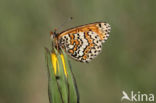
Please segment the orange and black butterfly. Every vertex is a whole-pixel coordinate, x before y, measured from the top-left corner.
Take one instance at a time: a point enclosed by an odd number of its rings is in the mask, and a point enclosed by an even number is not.
[[[109,24],[104,22],[97,22],[93,23],[80,26],[66,30],[60,33],[55,33],[57,32],[51,33],[51,37],[53,38],[54,46],[61,49],[65,50],[66,53],[74,59],[81,62],[89,62],[93,59],[100,53],[102,49],[102,45],[107,39],[109,35],[111,28]]]

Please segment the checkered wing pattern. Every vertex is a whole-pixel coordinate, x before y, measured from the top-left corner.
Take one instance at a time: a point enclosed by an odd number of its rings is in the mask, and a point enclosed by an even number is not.
[[[108,37],[111,29],[110,25],[108,23],[100,22],[95,22],[97,23],[87,24],[82,26],[76,27],[72,29],[67,30],[59,34],[58,39],[59,46],[63,49],[73,58],[78,61],[83,62],[89,62],[93,59],[100,53],[102,49],[102,45]]]

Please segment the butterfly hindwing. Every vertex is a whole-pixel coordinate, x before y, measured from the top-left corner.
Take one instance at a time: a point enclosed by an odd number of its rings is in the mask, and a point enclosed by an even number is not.
[[[102,49],[102,45],[103,43],[107,38],[109,36],[110,28],[109,24],[100,22],[101,23],[94,23],[81,26],[72,29],[66,30],[66,31],[59,34],[58,38],[60,47],[64,49],[71,57],[78,61],[83,62],[88,62],[95,58],[101,51]]]

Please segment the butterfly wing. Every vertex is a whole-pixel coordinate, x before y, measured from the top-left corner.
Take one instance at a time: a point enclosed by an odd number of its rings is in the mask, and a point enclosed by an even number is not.
[[[107,23],[99,22],[97,23],[87,24],[82,26],[76,27],[72,29],[67,30],[59,34],[58,38],[59,42],[59,46],[65,50],[71,57],[78,61],[83,62],[88,62],[92,60],[94,58],[101,52],[102,46],[102,45],[109,35],[110,29],[111,29],[109,24]]]

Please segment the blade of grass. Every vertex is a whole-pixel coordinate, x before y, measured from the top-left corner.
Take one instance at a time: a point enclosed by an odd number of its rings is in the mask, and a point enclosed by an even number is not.
[[[48,73],[48,87],[49,101],[51,103],[63,103],[63,101],[61,97],[61,94],[59,90],[57,82],[54,71],[53,67],[51,63],[52,63],[51,60],[51,53],[50,52],[47,48],[45,49],[46,53],[45,51],[47,65]]]
[[[64,59],[66,65],[66,69],[68,74],[68,78],[67,79],[69,87],[69,103],[79,103],[79,95],[77,86],[75,78],[73,73],[72,70],[71,66],[69,62],[65,53],[64,52],[63,50],[61,55],[62,57],[62,59]]]
[[[59,51],[59,52],[55,49],[52,50],[52,55],[51,53],[47,48],[46,50],[46,56],[48,72],[48,85],[49,99],[50,103],[79,103],[79,96],[77,87],[75,79],[71,69],[71,67],[69,63],[66,55],[63,51]]]
[[[59,82],[59,87],[62,97],[64,103],[69,103],[68,100],[69,95],[68,94],[68,85],[67,80],[65,76],[63,64],[59,53],[58,54],[57,50],[55,50],[56,55],[57,55],[59,67],[59,71],[58,75],[59,77],[57,80],[58,84]]]

